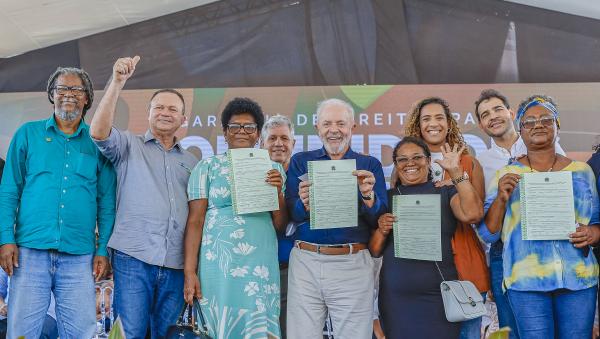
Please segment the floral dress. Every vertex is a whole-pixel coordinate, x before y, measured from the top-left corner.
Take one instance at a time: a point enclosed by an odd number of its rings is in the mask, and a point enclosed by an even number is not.
[[[230,166],[226,154],[209,157],[199,162],[191,174],[188,186],[189,200],[208,199],[208,205],[204,224],[198,271],[203,297],[203,310],[212,338],[279,338],[280,291],[279,272],[277,253],[277,240],[270,212],[263,212],[236,216],[233,211],[230,186]],[[284,171],[280,164],[273,163],[273,167],[284,175]]]

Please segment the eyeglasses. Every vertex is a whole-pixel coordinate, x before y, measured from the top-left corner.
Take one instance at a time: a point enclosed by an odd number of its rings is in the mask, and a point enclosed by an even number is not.
[[[55,90],[58,95],[65,95],[70,92],[73,96],[80,97],[86,94],[85,88],[84,88],[80,86],[67,86],[59,85],[54,87]]]
[[[227,125],[228,129],[232,134],[236,134],[240,132],[241,129],[243,129],[245,133],[250,134],[255,133],[257,129],[257,125],[256,123],[246,124],[242,124],[232,123]]]
[[[521,121],[521,127],[527,129],[531,129],[535,127],[538,122],[543,126],[546,127],[554,126],[553,125],[556,119],[552,116],[544,116],[538,119],[532,118],[528,118],[524,120]]]
[[[420,155],[415,155],[411,157],[399,157],[394,160],[394,163],[397,165],[406,165],[410,161],[417,163],[417,162],[421,162],[427,158],[427,156],[423,154],[418,154]]]

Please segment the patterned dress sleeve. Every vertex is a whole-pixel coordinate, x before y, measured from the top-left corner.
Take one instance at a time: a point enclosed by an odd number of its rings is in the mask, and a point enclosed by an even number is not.
[[[188,190],[188,201],[196,200],[201,199],[208,199],[209,193],[209,171],[211,162],[213,158],[211,158],[201,160],[195,167],[191,173],[189,178],[187,192]]]
[[[280,172],[283,182],[282,188],[282,192],[284,195],[285,196],[286,183],[287,179],[286,173],[281,164],[276,162],[272,162],[272,168],[275,169]]]

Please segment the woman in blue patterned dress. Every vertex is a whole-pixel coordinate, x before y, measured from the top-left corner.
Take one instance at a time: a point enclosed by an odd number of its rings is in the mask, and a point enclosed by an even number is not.
[[[221,154],[201,160],[191,174],[188,187],[189,213],[185,236],[185,257],[184,270],[185,276],[184,295],[186,302],[191,303],[194,297],[203,298],[203,310],[212,338],[279,338],[280,287],[275,227],[279,230],[284,228],[287,222],[287,215],[283,193],[284,172],[280,164],[273,163],[273,168],[265,174],[266,181],[278,189],[279,211],[235,215],[232,205],[229,174],[231,169],[227,155]],[[262,110],[258,104],[248,98],[237,98],[228,103],[221,116],[224,135],[229,148],[250,148],[256,145],[264,120]]]
[[[478,231],[484,240],[495,243],[501,235],[504,245],[503,284],[516,319],[520,339],[554,338],[565,339],[591,337],[595,311],[595,304],[598,280],[598,265],[589,248],[600,240],[598,195],[593,172],[587,164],[556,154],[555,143],[560,124],[557,109],[551,98],[539,95],[531,97],[521,103],[517,116],[520,132],[527,149],[527,154],[498,171],[490,186],[484,206],[487,213]],[[567,171],[572,173],[572,178],[575,214],[578,225],[568,240],[522,240],[521,209],[519,184],[520,174],[534,172],[550,172]]]

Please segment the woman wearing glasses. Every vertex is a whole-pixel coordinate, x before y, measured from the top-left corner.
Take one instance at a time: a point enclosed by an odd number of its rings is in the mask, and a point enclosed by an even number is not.
[[[420,138],[426,143],[431,151],[432,160],[436,160],[442,158],[442,147],[447,143],[452,147],[462,148],[460,159],[460,166],[469,181],[474,187],[482,202],[484,198],[484,177],[482,168],[478,161],[467,151],[465,141],[456,121],[451,114],[448,103],[440,97],[430,97],[418,101],[412,108],[405,130],[405,135]],[[468,223],[459,223],[452,239],[452,246],[456,268],[460,279],[471,281],[484,296],[490,288],[489,272],[483,248],[472,226]],[[481,324],[482,318],[478,317],[461,323],[461,339],[479,339],[481,335]],[[431,167],[433,179],[437,186],[452,184],[450,174],[434,161],[431,161]]]
[[[184,295],[186,302],[192,303],[193,297],[206,299],[207,305],[203,309],[212,338],[242,338],[247,337],[280,338],[279,319],[279,269],[275,228],[283,229],[288,221],[283,193],[284,172],[280,164],[273,163],[273,168],[265,174],[265,180],[278,189],[279,211],[235,215],[232,205],[229,175],[231,169],[227,156],[222,154],[201,160],[191,174],[188,187],[189,213],[185,234]],[[221,115],[224,136],[229,148],[250,148],[256,145],[264,120],[262,109],[256,102],[246,98],[236,98],[227,104]]]
[[[466,223],[478,222],[483,215],[482,202],[473,186],[465,176],[460,165],[460,155],[464,149],[464,145],[460,150],[456,144],[452,149],[447,143],[440,148],[442,158],[435,161],[444,170],[450,173],[454,185],[449,185],[437,187],[432,181],[431,168],[431,154],[424,140],[414,137],[405,137],[393,149],[393,158],[397,175],[397,185],[388,191],[388,212],[378,218],[378,227],[370,239],[369,247],[373,257],[383,255],[383,263],[380,276],[379,309],[385,335],[387,339],[408,338],[444,338],[455,339],[459,337],[461,323],[451,323],[446,320],[440,289],[442,278],[435,263],[430,261],[399,258],[395,257],[392,226],[395,219],[392,213],[394,195],[412,195],[435,194],[440,196],[442,262],[436,263],[446,280],[456,280],[458,276],[454,262],[451,240],[456,230],[457,220]]]
[[[572,160],[556,153],[555,143],[560,125],[556,105],[550,97],[537,95],[527,99],[520,104],[516,119],[528,153],[498,171],[490,186],[484,206],[487,213],[478,231],[484,240],[494,242],[501,237],[504,244],[503,261],[503,283],[516,320],[520,339],[539,338],[591,338],[594,319],[598,276],[598,265],[589,247],[600,240],[598,196],[594,174],[587,164]],[[575,211],[574,230],[569,236],[569,240],[523,240],[521,213],[522,204],[520,186],[521,174],[535,172],[554,172],[567,171],[572,173],[573,198]]]

